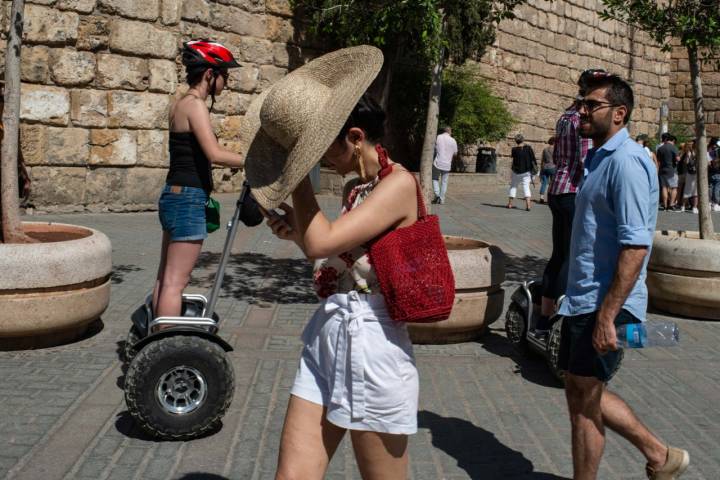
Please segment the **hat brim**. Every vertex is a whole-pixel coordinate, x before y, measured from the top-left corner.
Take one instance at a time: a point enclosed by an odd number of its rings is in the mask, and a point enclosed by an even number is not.
[[[246,178],[258,203],[265,209],[274,209],[286,199],[320,159],[333,142],[360,98],[370,85],[379,72],[383,62],[382,52],[375,47],[361,46],[334,51],[318,58],[292,72],[258,96],[251,104],[246,113],[241,131],[241,143],[248,146],[240,150],[246,152],[245,169]],[[317,105],[316,115],[308,119],[303,132],[288,151],[261,128],[260,114],[262,105],[270,91],[283,88],[283,84],[290,82],[298,75],[317,76],[318,80],[338,77],[336,84],[330,86],[332,93],[326,101]]]

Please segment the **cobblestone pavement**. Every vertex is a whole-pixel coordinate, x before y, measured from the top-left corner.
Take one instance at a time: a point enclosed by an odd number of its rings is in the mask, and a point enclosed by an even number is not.
[[[0,405],[0,477],[12,479],[271,479],[276,462],[279,436],[300,347],[299,332],[317,305],[309,284],[310,268],[294,246],[275,240],[264,226],[240,231],[217,310],[225,322],[221,333],[236,349],[231,355],[236,375],[236,395],[219,432],[191,442],[157,442],[141,434],[126,411],[121,387],[124,375],[117,355],[129,327],[129,315],[151,287],[156,270],[160,233],[156,213],[59,215],[44,218],[94,227],[106,233],[112,240],[114,269],[111,305],[102,318],[102,328],[81,341],[52,349],[0,353]],[[569,427],[563,393],[540,360],[516,357],[504,336],[501,317],[480,341],[446,346],[416,346],[421,382],[419,433],[410,440],[411,479],[560,479],[571,477]],[[720,324],[678,318],[682,334],[681,348],[631,351],[611,387],[629,401],[640,417],[669,443],[688,448],[693,462],[684,479],[720,479],[720,363],[716,352],[720,339]],[[499,244],[509,256],[506,293],[520,280],[540,274],[548,256],[550,215],[546,206],[538,205],[530,212],[503,209],[505,194],[500,192],[450,196],[449,204],[436,208],[446,233],[476,237]],[[610,433],[600,479],[644,479],[641,456],[625,441]],[[210,285],[224,237],[216,232],[207,243],[190,290],[203,292]],[[327,479],[359,479],[350,444],[346,439],[332,461]],[[659,228],[696,229],[697,217],[691,214],[660,213]],[[231,211],[234,195],[220,195],[226,215]],[[323,196],[322,203],[336,211],[337,199]]]

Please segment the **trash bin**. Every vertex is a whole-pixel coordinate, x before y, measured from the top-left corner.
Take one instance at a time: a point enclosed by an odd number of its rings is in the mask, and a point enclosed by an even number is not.
[[[475,169],[476,173],[496,173],[496,149],[489,147],[480,147],[477,154],[476,161],[476,167]]]

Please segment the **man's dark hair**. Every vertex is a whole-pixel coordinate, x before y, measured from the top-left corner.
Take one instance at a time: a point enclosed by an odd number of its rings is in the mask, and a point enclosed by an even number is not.
[[[367,140],[371,143],[378,143],[383,137],[385,133],[385,123],[386,115],[382,108],[371,96],[366,93],[361,97],[337,136],[337,139],[345,139],[349,130],[354,127],[362,129],[365,132]]]
[[[661,137],[661,141],[663,142],[667,142],[671,137],[671,135],[667,132],[663,133],[662,133]]]
[[[634,107],[634,95],[631,87],[627,82],[617,75],[612,74],[608,75],[601,75],[590,77],[585,80],[586,88],[586,94],[599,88],[607,88],[606,98],[614,106],[626,106],[627,112],[623,120],[624,125],[628,123],[631,117],[632,111]]]
[[[549,138],[547,142],[550,145],[554,145],[555,143],[555,137],[553,136]]]

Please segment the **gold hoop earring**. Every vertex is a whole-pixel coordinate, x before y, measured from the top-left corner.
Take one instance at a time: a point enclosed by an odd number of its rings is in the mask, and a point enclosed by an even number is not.
[[[364,165],[362,160],[362,156],[360,146],[356,144],[354,148],[353,156],[354,162],[356,162],[359,166],[360,173],[360,177],[364,182],[365,178],[365,172]]]

